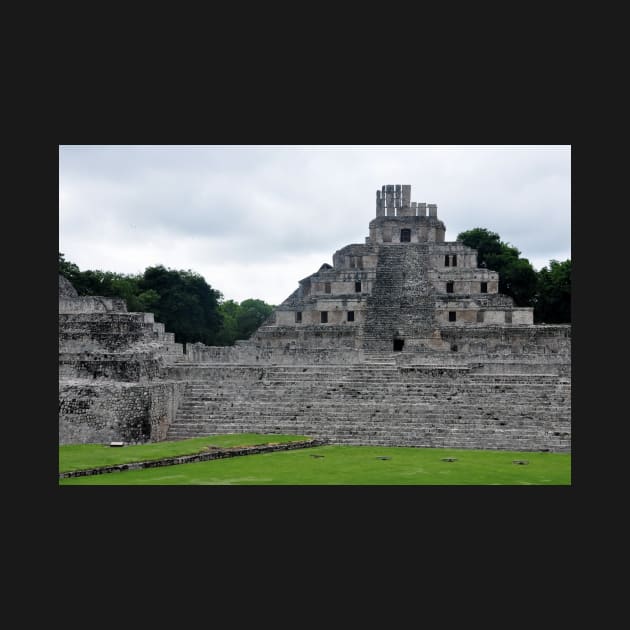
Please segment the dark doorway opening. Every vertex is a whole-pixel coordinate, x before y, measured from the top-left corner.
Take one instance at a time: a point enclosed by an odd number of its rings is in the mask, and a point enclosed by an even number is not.
[[[449,293],[453,293],[454,291],[454,282],[450,281],[446,283],[446,292]]]
[[[393,342],[393,350],[396,351],[402,351],[403,349],[404,344],[404,340],[402,339],[394,339]]]
[[[409,229],[401,229],[400,240],[400,242],[410,242],[411,230]]]

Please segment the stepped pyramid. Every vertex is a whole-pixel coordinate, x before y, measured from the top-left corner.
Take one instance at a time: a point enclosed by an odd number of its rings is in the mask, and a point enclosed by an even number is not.
[[[114,435],[138,435],[150,440],[174,439],[234,432],[292,433],[327,439],[333,443],[531,450],[571,451],[571,325],[533,325],[533,308],[516,307],[512,298],[498,293],[499,273],[477,266],[477,251],[457,241],[445,242],[446,227],[437,215],[437,205],[411,201],[410,185],[387,185],[376,191],[376,214],[364,243],[352,243],[333,253],[332,264],[324,263],[316,272],[298,282],[298,288],[280,304],[252,337],[231,347],[208,347],[200,343],[186,344],[185,354],[148,314],[132,314],[100,298],[90,308],[103,311],[81,318],[75,312],[77,298],[60,291],[60,367],[67,353],[74,353],[66,369],[81,380],[60,386],[60,433],[67,442],[115,439]],[[122,370],[131,383],[125,383],[114,362],[123,356],[131,367],[135,352],[145,351],[140,371]],[[99,354],[83,365],[76,358],[88,347]],[[149,343],[148,332],[160,337]]]
[[[445,224],[437,217],[437,204],[411,202],[411,185],[387,185],[377,191],[376,216],[369,224],[369,235],[363,244],[351,244],[333,253],[333,265],[325,264],[315,273],[299,282],[299,288],[276,309],[272,317],[253,336],[251,347],[280,349],[288,343],[307,352],[324,348],[375,352],[411,352],[428,354],[470,351],[470,341],[466,339],[468,331],[499,326],[513,328],[533,325],[533,309],[516,307],[510,297],[498,293],[498,273],[477,266],[477,251],[459,242],[445,242]],[[339,361],[348,362],[349,357],[340,357]]]

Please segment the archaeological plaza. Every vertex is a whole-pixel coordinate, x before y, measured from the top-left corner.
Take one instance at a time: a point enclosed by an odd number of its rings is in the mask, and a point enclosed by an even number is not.
[[[275,433],[305,435],[335,444],[571,452],[571,325],[533,324],[533,308],[516,307],[512,298],[498,293],[499,273],[477,265],[477,251],[457,241],[445,241],[446,228],[434,203],[411,201],[411,185],[386,185],[376,192],[376,209],[363,242],[348,244],[308,277],[296,280],[297,287],[248,340],[221,347],[179,343],[151,313],[128,312],[124,300],[95,296],[81,297],[65,278],[59,275],[59,444],[151,442],[230,433]]]

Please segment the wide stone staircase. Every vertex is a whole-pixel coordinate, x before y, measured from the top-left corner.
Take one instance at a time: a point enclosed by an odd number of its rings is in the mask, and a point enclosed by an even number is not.
[[[400,320],[399,327],[405,336],[426,336],[431,334],[435,328],[435,290],[428,277],[428,271],[430,267],[428,246],[425,242],[421,244],[412,244],[404,249],[404,255],[402,263],[403,271],[400,304]]]
[[[570,451],[571,432],[570,409],[570,378],[554,375],[522,374],[500,375],[474,374],[466,367],[396,367],[383,360],[351,366],[204,366],[192,370],[175,418],[167,433],[168,440],[215,434],[249,432],[302,434],[344,444],[530,450]]]
[[[367,315],[363,331],[365,349],[391,349],[391,340],[398,327],[400,319],[400,302],[403,285],[403,262],[405,251],[405,245],[383,245],[379,253],[375,279],[371,294],[367,299]]]
[[[427,244],[386,244],[381,246],[372,293],[367,300],[367,316],[363,332],[364,338],[363,347],[367,350],[391,350],[394,335],[399,333],[404,337],[428,337],[435,328],[434,316],[435,306],[435,292],[427,274],[429,267],[429,252]]]

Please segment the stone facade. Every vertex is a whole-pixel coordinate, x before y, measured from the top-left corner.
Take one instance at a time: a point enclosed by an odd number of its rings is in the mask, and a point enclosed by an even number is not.
[[[229,432],[300,433],[338,443],[570,451],[571,326],[534,326],[532,308],[516,307],[510,297],[498,293],[498,273],[477,266],[477,252],[459,242],[445,242],[446,227],[437,215],[437,205],[411,202],[411,186],[389,185],[376,192],[376,214],[364,243],[347,245],[333,254],[332,261],[298,282],[298,287],[249,339],[227,348],[188,344],[185,350],[147,313],[128,313],[121,301],[104,298],[77,298],[60,279],[60,441],[159,440]]]

